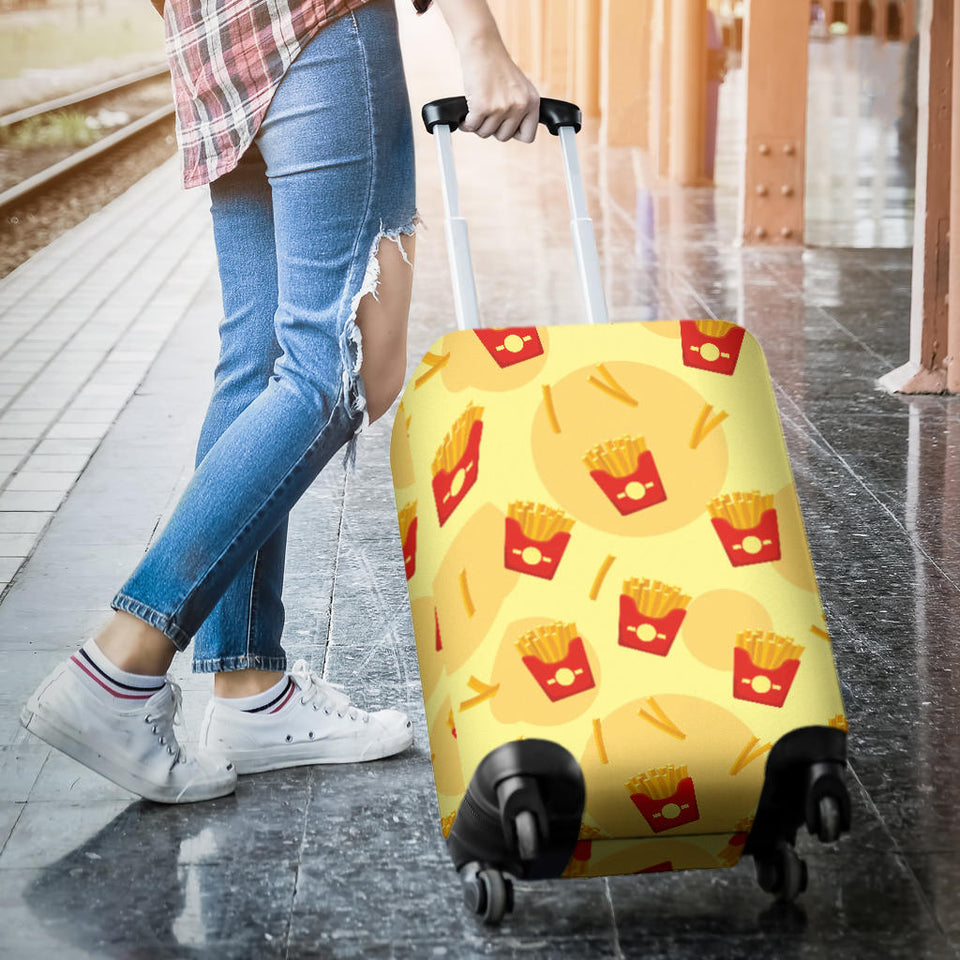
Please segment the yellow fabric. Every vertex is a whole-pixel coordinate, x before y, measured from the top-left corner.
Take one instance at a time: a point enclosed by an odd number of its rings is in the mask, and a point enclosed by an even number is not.
[[[393,429],[391,459],[440,810],[446,833],[477,763],[496,745],[521,737],[549,738],[567,747],[581,764],[588,786],[581,845],[566,875],[734,864],[757,807],[769,748],[797,726],[846,726],[834,664],[772,390],[760,347],[743,329],[713,320],[454,332],[436,341],[408,383]]]

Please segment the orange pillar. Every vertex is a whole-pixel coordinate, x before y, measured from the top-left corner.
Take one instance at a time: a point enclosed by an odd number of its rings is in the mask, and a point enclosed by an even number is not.
[[[572,52],[568,48],[568,23],[573,11],[571,0],[544,0],[542,17],[543,43],[542,93],[547,96],[563,99],[568,99],[571,95],[567,82],[567,74],[568,60]]]
[[[601,65],[600,100],[603,139],[609,146],[647,146],[644,135],[648,96],[648,75],[649,24],[651,0],[602,0],[600,60]]]
[[[566,51],[565,62],[565,77],[564,81],[566,93],[566,98],[575,101],[577,58],[578,12],[581,0],[567,0],[567,6],[565,47]]]
[[[527,73],[531,73],[532,52],[531,47],[531,9],[530,0],[514,0],[512,7],[513,11],[511,20],[514,32],[511,52],[518,65]]]
[[[952,112],[956,110],[951,89],[957,82],[951,62],[955,52],[953,0],[928,0],[921,8],[918,90],[917,162],[915,184],[915,219],[909,362],[882,378],[880,384],[890,390],[908,393],[938,393],[959,387],[956,368],[949,358],[957,353],[960,328],[956,304],[951,309],[947,292],[952,289],[951,278],[957,272],[955,251],[950,251],[950,221],[958,199],[951,199],[951,175],[957,176],[957,155],[951,160]]]
[[[671,17],[672,7],[671,0],[653,0],[652,24],[650,43],[650,90],[648,118],[649,144],[653,169],[658,177],[665,178],[669,176],[671,85],[670,58]]]
[[[903,0],[901,12],[901,22],[902,24],[901,37],[904,43],[909,42],[916,33],[916,9],[915,0]]]
[[[705,175],[706,93],[706,48],[707,14],[706,0],[673,0],[673,28],[671,32],[671,77],[670,138],[671,148],[669,169],[671,181],[684,186],[702,185],[709,182]]]
[[[601,115],[600,98],[600,58],[602,7],[602,0],[578,0],[574,25],[575,66],[574,71],[574,98],[586,116],[597,116]]]
[[[956,4],[953,13],[953,45],[951,121],[951,181],[953,188],[950,193],[950,235],[954,240],[949,249],[949,293],[946,367],[947,373],[946,389],[953,393],[960,393],[960,58],[960,4]]]
[[[518,7],[518,62],[522,69],[539,85],[542,81],[542,7],[545,0],[514,0]]]
[[[497,22],[498,28],[505,45],[512,55],[516,56],[516,36],[514,12],[516,8],[503,0],[496,0],[491,5],[491,9]]]
[[[873,25],[875,38],[882,42],[886,42],[887,38],[888,18],[888,0],[874,0],[874,16]]]
[[[538,82],[542,85],[545,74],[544,37],[544,22],[546,10],[550,0],[533,0],[532,7],[531,32],[532,48],[532,64],[531,69]]]
[[[742,192],[742,238],[745,243],[802,244],[804,227],[804,182],[809,14],[809,0],[747,0],[744,24],[744,57],[746,96],[746,146]]]

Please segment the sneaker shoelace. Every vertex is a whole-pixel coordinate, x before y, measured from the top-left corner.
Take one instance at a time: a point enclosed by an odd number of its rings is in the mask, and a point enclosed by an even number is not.
[[[297,660],[290,671],[291,678],[296,682],[300,692],[301,704],[313,703],[314,710],[322,710],[328,715],[334,712],[340,717],[348,716],[352,720],[361,720],[365,723],[369,721],[369,713],[352,704],[349,697],[340,686],[323,680],[316,672],[312,671],[304,660]]]
[[[186,756],[179,744],[173,726],[182,722],[182,688],[174,681],[167,679],[169,698],[161,699],[159,704],[147,712],[144,717],[144,722],[152,725],[152,731],[158,738],[160,745],[164,747],[172,759],[171,770],[177,762],[184,763],[188,762]]]

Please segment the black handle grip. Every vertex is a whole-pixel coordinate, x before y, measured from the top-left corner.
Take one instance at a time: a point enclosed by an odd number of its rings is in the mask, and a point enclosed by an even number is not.
[[[455,131],[466,118],[468,111],[466,98],[461,96],[444,98],[429,102],[423,106],[421,113],[427,131],[431,133],[436,125],[443,124]],[[552,135],[557,135],[561,126],[572,126],[575,132],[579,132],[582,125],[582,115],[579,106],[569,102],[550,98],[541,98],[540,102],[539,123],[544,124]]]

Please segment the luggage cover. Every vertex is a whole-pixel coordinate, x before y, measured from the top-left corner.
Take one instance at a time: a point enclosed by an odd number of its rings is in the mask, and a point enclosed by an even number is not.
[[[392,430],[391,463],[442,825],[446,836],[473,771],[486,754],[505,740],[544,737],[564,745],[581,763],[588,791],[580,842],[565,875],[596,875],[736,864],[758,804],[768,752],[781,736],[801,726],[847,727],[835,667],[769,376],[759,344],[744,329],[715,319],[658,322],[461,330],[438,339],[409,380]]]

